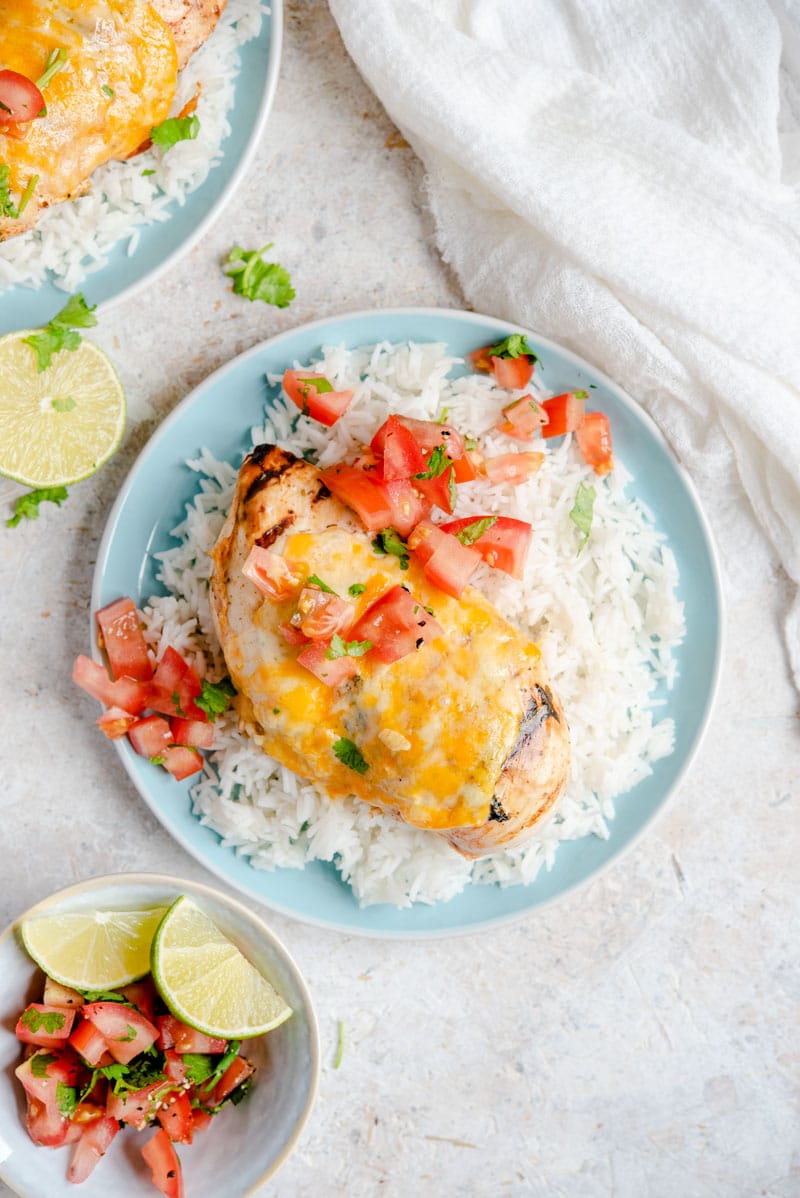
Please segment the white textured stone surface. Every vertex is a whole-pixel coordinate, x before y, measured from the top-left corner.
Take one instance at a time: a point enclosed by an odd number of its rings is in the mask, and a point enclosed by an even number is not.
[[[620,863],[565,901],[492,934],[425,943],[388,943],[336,935],[275,915],[270,922],[295,953],[316,998],[323,1042],[323,1079],[316,1112],[297,1152],[265,1191],[277,1198],[432,1195],[456,1198],[792,1198],[800,1193],[797,925],[800,771],[797,707],[777,638],[786,582],[774,567],[733,598],[720,699],[704,747],[666,815]],[[96,337],[113,355],[128,391],[134,418],[121,453],[94,479],[75,488],[66,506],[0,536],[0,659],[6,663],[2,731],[2,923],[54,889],[94,874],[143,868],[210,881],[207,872],[165,837],[93,725],[95,706],[70,685],[71,660],[87,647],[89,590],[98,541],[116,490],[156,423],[207,373],[269,334],[320,316],[356,308],[406,304],[462,306],[462,296],[434,251],[419,167],[408,150],[385,145],[393,130],[347,59],[323,0],[288,4],[285,53],[275,107],[255,164],[219,222],[172,274],[104,316]],[[297,300],[283,312],[230,296],[218,263],[234,242],[252,246],[270,239],[296,282]],[[333,1070],[339,1019],[347,1029],[343,1062]]]

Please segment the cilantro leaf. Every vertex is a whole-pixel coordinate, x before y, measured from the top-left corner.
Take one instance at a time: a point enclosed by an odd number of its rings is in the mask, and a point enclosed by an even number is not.
[[[186,1078],[196,1087],[202,1085],[212,1075],[214,1068],[212,1057],[208,1054],[190,1053],[184,1053],[181,1058],[186,1071]]]
[[[135,1006],[121,992],[110,990],[97,990],[93,991],[80,991],[86,1002],[109,1001],[132,1007]]]
[[[237,693],[229,677],[226,676],[215,684],[203,678],[201,694],[195,698],[195,704],[205,712],[212,723],[216,721],[216,716],[225,712],[230,704],[230,699]]]
[[[256,251],[247,251],[237,245],[228,254],[226,275],[233,278],[233,292],[252,301],[258,300],[282,308],[287,307],[296,296],[288,271],[279,264],[265,262],[262,255],[273,246],[271,242]]]
[[[14,515],[6,521],[6,526],[11,528],[17,526],[23,519],[36,520],[39,515],[39,505],[43,502],[51,502],[60,507],[61,503],[68,498],[67,487],[59,486],[51,488],[42,488],[27,492],[16,500]]]
[[[124,1043],[131,1043],[136,1037],[136,1031],[130,1024],[126,1024],[126,1030],[127,1034],[123,1036],[115,1038],[115,1042]]]
[[[59,1081],[56,1087],[56,1102],[61,1113],[65,1118],[69,1119],[74,1115],[77,1102],[77,1093],[76,1088],[68,1085]]]
[[[588,539],[592,525],[594,505],[596,493],[594,486],[581,482],[578,487],[574,504],[569,513],[569,517],[581,533],[580,547],[582,548]]]
[[[46,1034],[52,1035],[63,1027],[65,1022],[65,1013],[56,1011],[41,1012],[30,1006],[24,1013],[21,1019],[22,1025],[28,1028],[34,1033],[43,1028]]]
[[[366,584],[360,583],[353,583],[348,588],[348,592],[352,597],[356,597],[361,594],[366,590]]]
[[[401,570],[408,570],[409,553],[406,545],[394,529],[389,528],[381,531],[372,543],[374,552],[383,555],[393,555],[398,557]]]
[[[340,762],[356,772],[363,775],[368,770],[369,766],[357,746],[347,738],[341,738],[332,745],[334,754]]]
[[[115,96],[115,92],[112,88],[107,85],[102,85],[101,90],[108,98],[113,99]]]
[[[96,306],[88,307],[81,293],[75,293],[69,300],[62,310],[43,328],[30,336],[23,339],[36,353],[39,373],[46,370],[50,363],[54,354],[63,350],[76,350],[81,342],[81,336],[75,329],[91,327],[97,325],[97,319],[93,314]]]
[[[431,452],[427,462],[427,466],[425,471],[415,474],[413,478],[423,480],[432,479],[437,477],[444,473],[451,464],[451,460],[448,456],[443,446],[437,445]]]
[[[37,1052],[30,1058],[31,1066],[31,1071],[34,1077],[41,1078],[48,1076],[48,1066],[57,1060],[56,1056],[47,1052]]]
[[[477,540],[497,522],[497,516],[480,518],[467,525],[455,534],[457,539],[465,546],[471,546]]]
[[[317,586],[322,591],[333,595],[337,595],[336,591],[328,585],[315,574],[308,575],[307,583]]]
[[[181,705],[179,692],[177,690],[171,693],[171,700],[178,716],[182,718],[187,718]]]
[[[173,117],[167,119],[159,125],[152,128],[150,134],[150,138],[153,144],[165,150],[170,149],[180,141],[197,139],[200,128],[200,122],[195,113],[187,117]]]
[[[520,334],[512,334],[487,349],[487,356],[504,358],[516,358],[522,356],[526,356],[534,362],[540,361],[538,357],[530,347],[525,336]]]
[[[345,642],[338,633],[334,633],[331,642],[330,647],[325,650],[325,659],[334,660],[345,656],[356,657],[362,656],[372,648],[371,640]]]

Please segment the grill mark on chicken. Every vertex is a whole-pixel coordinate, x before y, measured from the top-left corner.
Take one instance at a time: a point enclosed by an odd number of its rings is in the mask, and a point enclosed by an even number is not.
[[[268,454],[272,452],[277,464],[260,469],[250,483],[244,498],[244,504],[248,505],[258,493],[270,484],[280,479],[297,465],[297,460],[291,455],[284,453],[274,446],[268,445],[261,445],[256,448],[246,461],[249,465],[258,467]]]
[[[255,544],[263,549],[267,549],[294,523],[296,518],[294,513],[290,513],[275,525],[266,531],[255,539]]]

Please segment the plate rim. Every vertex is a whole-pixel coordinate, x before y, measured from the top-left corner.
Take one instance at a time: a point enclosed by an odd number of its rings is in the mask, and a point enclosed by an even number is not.
[[[304,924],[346,935],[356,935],[379,940],[429,940],[471,935],[518,923],[553,905],[602,876],[634,849],[670,806],[703,745],[719,695],[726,640],[727,624],[719,554],[713,531],[693,481],[652,416],[614,379],[572,350],[518,323],[472,310],[414,305],[348,310],[301,323],[265,338],[224,362],[186,394],[157,427],[135,459],[110,510],[98,548],[90,595],[89,639],[93,660],[103,661],[93,633],[94,613],[99,608],[105,562],[120,513],[134,485],[140,465],[198,398],[232,370],[285,340],[344,322],[405,317],[442,317],[529,335],[540,345],[562,356],[603,383],[643,423],[670,460],[685,489],[702,532],[712,579],[716,626],[712,669],[703,713],[691,745],[666,793],[638,830],[611,852],[606,860],[555,893],[521,909],[456,926],[428,929],[378,929],[299,913],[291,907],[240,886],[212,862],[177,829],[165,828],[169,836],[213,875],[275,912]],[[151,811],[160,821],[158,804],[152,802],[122,745],[114,741],[114,747],[130,780]]]
[[[284,0],[268,0],[267,11],[261,14],[270,21],[269,42],[264,87],[259,104],[257,115],[239,159],[222,191],[201,220],[162,259],[158,264],[118,292],[96,303],[97,314],[104,314],[123,301],[135,297],[146,287],[157,282],[167,271],[190,253],[231,200],[244,175],[251,166],[270,114],[276,93],[282,57]],[[98,271],[89,271],[78,285],[78,290],[89,289]],[[32,287],[18,283],[19,288],[27,292],[40,290],[39,285]],[[173,216],[182,209],[178,198],[173,198],[170,205],[175,205]],[[0,298],[14,293],[15,285],[4,291],[0,291]],[[143,223],[142,230],[151,226],[151,221]],[[119,245],[118,240],[111,249]]]

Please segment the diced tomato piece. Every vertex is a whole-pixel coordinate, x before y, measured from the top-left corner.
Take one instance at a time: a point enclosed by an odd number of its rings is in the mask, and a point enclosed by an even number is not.
[[[500,432],[519,440],[530,441],[548,420],[546,412],[533,398],[529,393],[503,407],[501,417],[495,426]]]
[[[379,531],[390,526],[391,522],[392,512],[384,487],[372,481],[365,471],[354,466],[338,465],[320,472],[320,479],[329,491],[355,511],[368,531]]]
[[[194,1108],[192,1113],[193,1127],[193,1134],[201,1131],[205,1131],[213,1120],[213,1116],[200,1108]]]
[[[520,389],[527,386],[532,376],[534,363],[531,358],[524,354],[514,358],[491,356],[492,371],[499,385],[511,389]]]
[[[95,617],[102,636],[103,646],[107,655],[113,676],[116,680],[123,676],[147,682],[153,675],[153,667],[141,627],[140,616],[132,600],[126,597],[118,600],[96,612]]]
[[[361,641],[368,640],[373,644],[368,656],[385,663],[391,663],[413,652],[423,644],[443,634],[443,628],[404,587],[398,585],[391,588],[367,609],[352,630],[352,638]]]
[[[295,594],[304,581],[306,572],[305,568],[300,564],[262,547],[255,545],[251,550],[242,568],[242,573],[256,586],[259,591],[273,601],[279,602]]]
[[[22,1085],[27,1095],[44,1104],[56,1100],[58,1083],[71,1086],[75,1085],[82,1068],[79,1058],[68,1048],[43,1051],[34,1054],[16,1067],[15,1074]],[[38,1059],[37,1070],[42,1073],[42,1061],[44,1070],[42,1076],[37,1076],[32,1063]]]
[[[172,647],[168,646],[158,663],[152,681],[149,686],[147,706],[162,714],[206,721],[207,713],[197,706],[194,701],[202,692],[202,683],[195,669]]]
[[[113,1089],[109,1089],[106,1106],[107,1113],[111,1118],[124,1122],[137,1129],[141,1129],[154,1119],[159,1107],[175,1089],[172,1082],[157,1081],[135,1092],[114,1093]]]
[[[572,392],[560,394],[542,402],[542,406],[547,416],[547,422],[542,429],[542,437],[550,438],[574,431],[581,426],[585,418],[585,397]]]
[[[334,659],[326,658],[326,652],[330,646],[328,642],[320,641],[314,641],[303,648],[297,658],[298,663],[313,674],[328,687],[335,687],[358,672],[357,660],[347,655]]]
[[[492,372],[492,356],[490,353],[491,346],[483,346],[471,352],[465,356],[474,370],[486,373]]]
[[[191,1103],[187,1092],[183,1090],[179,1093],[170,1095],[165,1105],[161,1106],[156,1113],[159,1122],[166,1132],[172,1142],[191,1143],[193,1136],[193,1123]]]
[[[254,1073],[255,1068],[245,1057],[237,1056],[231,1063],[214,1088],[212,1101],[209,1105],[218,1106],[249,1077]]]
[[[24,124],[42,115],[45,109],[45,101],[42,93],[33,81],[26,76],[10,69],[0,70],[0,125]]]
[[[46,976],[43,997],[43,1004],[74,1009],[79,1009],[84,1003],[83,997],[78,991],[64,986],[50,978]]]
[[[161,716],[155,715],[149,715],[134,722],[130,728],[128,734],[131,744],[137,753],[149,759],[161,756],[166,748],[172,742],[172,732],[169,721]]]
[[[354,393],[352,389],[339,391],[333,390],[329,381],[322,375],[286,369],[283,379],[283,388],[287,395],[303,413],[318,421],[328,427],[332,426],[350,406]]]
[[[159,1128],[155,1134],[142,1148],[142,1155],[152,1172],[152,1180],[158,1190],[168,1198],[184,1198],[184,1189],[180,1163],[172,1143],[163,1128]]]
[[[476,450],[465,450],[463,456],[453,460],[454,478],[456,485],[472,481],[479,477],[480,468],[483,462],[483,456]]]
[[[100,1064],[110,1063],[112,1059],[104,1038],[95,1026],[86,1019],[80,1018],[70,1036],[70,1044],[90,1066],[94,1067]]]
[[[119,990],[129,1002],[133,1003],[151,1024],[155,1024],[155,1015],[154,1010],[156,995],[155,986],[150,974],[144,979],[131,983]]]
[[[86,1180],[109,1147],[120,1129],[119,1124],[116,1120],[106,1115],[88,1121],[85,1125],[75,1151],[67,1173],[67,1180],[72,1183],[80,1183]]]
[[[164,1071],[167,1078],[172,1081],[178,1083],[183,1083],[186,1079],[186,1066],[180,1053],[172,1048],[165,1049],[165,1064]]]
[[[544,458],[544,454],[533,452],[522,452],[484,458],[484,471],[489,480],[496,483],[507,482],[513,485],[518,485],[526,481],[541,468]]]
[[[59,1147],[67,1142],[71,1124],[62,1114],[54,1097],[53,1102],[45,1103],[27,1096],[26,1128],[31,1139],[37,1145],[49,1147]]]
[[[391,508],[390,526],[396,530],[401,537],[406,538],[416,524],[430,514],[432,504],[421,492],[419,482],[408,479],[398,479],[384,484],[383,488]]]
[[[278,625],[278,631],[289,645],[298,646],[307,644],[308,640],[299,629],[295,627],[289,622],[285,622]]]
[[[174,716],[170,718],[171,740],[175,745],[186,746],[209,750],[213,747],[214,739],[214,725],[209,721],[201,721],[193,719],[186,719]]]
[[[72,678],[75,683],[99,701],[107,708],[117,707],[132,715],[139,715],[148,706],[149,696],[149,688],[147,684],[132,679],[122,678],[115,680],[110,679],[105,668],[84,655],[79,655],[74,664]]]
[[[527,522],[507,517],[490,517],[495,522],[475,540],[469,543],[490,566],[501,570],[516,578],[521,578],[532,533],[531,525]],[[488,517],[474,516],[459,519],[445,523],[440,526],[442,530],[456,535],[476,522]]]
[[[135,723],[137,717],[128,713],[119,707],[114,706],[107,709],[96,721],[101,730],[110,739],[119,739],[126,735],[131,726]]]
[[[411,535],[408,542],[409,548],[414,551],[422,563],[426,577],[435,585],[455,598],[460,598],[467,583],[481,561],[480,555],[472,548],[462,545],[455,536],[425,521]]]
[[[178,781],[182,781],[203,769],[204,761],[202,754],[195,749],[187,746],[169,745],[161,752],[163,768],[168,772]]]
[[[453,425],[434,421],[420,420],[400,415],[397,420],[412,433],[426,458],[435,447],[441,446],[452,460],[462,457],[465,452],[465,442],[463,436]]]
[[[96,1027],[105,1040],[108,1050],[116,1061],[127,1064],[140,1053],[147,1050],[158,1038],[158,1028],[138,1011],[117,1002],[100,1002],[86,1003],[83,1009],[83,1016]]]
[[[377,431],[370,444],[373,452],[381,462],[381,480],[388,482],[395,480],[408,479],[425,469],[425,460],[422,449],[413,433],[396,415],[390,415]]]
[[[607,416],[598,410],[587,414],[583,423],[575,432],[577,444],[587,464],[593,467],[595,473],[601,476],[608,474],[613,469],[613,450],[610,426]]]
[[[299,627],[305,638],[313,640],[325,639],[329,640],[336,633],[343,633],[351,627],[355,617],[355,608],[352,603],[315,586],[305,586],[298,597],[297,610],[300,617]]]
[[[17,1038],[23,1042],[46,1048],[60,1047],[69,1039],[75,1017],[75,1012],[66,1008],[40,1003],[30,1003],[18,1020],[15,1031]]]
[[[198,1053],[215,1054],[224,1053],[228,1047],[228,1043],[225,1039],[209,1036],[190,1027],[171,1015],[158,1016],[156,1022],[159,1034],[159,1047],[163,1049],[173,1048],[179,1053]]]
[[[446,513],[452,513],[455,506],[455,467],[451,464],[446,467],[444,472],[432,478],[415,480],[415,485],[430,505],[438,507]]]

